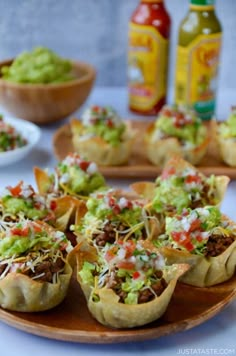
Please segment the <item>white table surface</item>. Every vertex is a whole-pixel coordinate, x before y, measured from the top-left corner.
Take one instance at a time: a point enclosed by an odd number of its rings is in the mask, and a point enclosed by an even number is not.
[[[181,354],[196,355],[236,355],[236,300],[229,305],[229,306],[216,316],[210,320],[190,330],[148,341],[107,345],[101,345],[63,342],[36,336],[23,332],[5,324],[0,321],[0,356],[11,356],[16,355],[20,356],[65,355],[69,356],[76,355],[89,356],[93,354],[97,356],[104,355],[154,355],[169,356]],[[51,169],[55,166],[56,160],[53,155],[52,140],[52,136],[56,129],[68,120],[64,120],[58,124],[47,126],[42,126],[42,136],[40,141],[36,148],[28,155],[26,159],[10,166],[0,167],[0,187],[16,184],[21,179],[35,186],[32,170],[33,166],[38,166]],[[93,104],[114,106],[123,117],[130,118],[137,118],[137,116],[131,115],[127,109],[127,91],[123,88],[95,88],[86,102],[86,106]],[[226,194],[222,207],[222,211],[230,216],[232,219],[236,220],[236,181],[231,181]],[[221,119],[226,118],[229,113],[231,105],[236,103],[233,91],[228,90],[218,96],[217,116]],[[109,183],[115,186],[125,187],[132,181],[128,180],[110,180]],[[0,112],[5,113],[2,109]],[[82,109],[77,115],[81,113]]]

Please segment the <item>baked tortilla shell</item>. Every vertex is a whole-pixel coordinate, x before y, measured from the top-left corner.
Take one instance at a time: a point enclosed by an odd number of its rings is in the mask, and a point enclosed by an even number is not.
[[[73,145],[76,152],[89,161],[95,162],[99,165],[104,166],[112,166],[121,165],[127,163],[129,159],[131,152],[135,136],[135,131],[131,129],[127,123],[126,126],[126,137],[116,147],[106,142],[103,138],[97,137],[91,137],[85,138],[81,136],[77,126],[82,126],[79,121],[73,120],[71,123],[72,139]]]
[[[115,328],[131,328],[147,324],[161,317],[164,313],[169,303],[175,288],[178,278],[188,270],[189,266],[186,264],[181,264],[173,266],[165,273],[164,271],[164,277],[167,281],[168,285],[161,295],[146,303],[130,305],[119,302],[119,298],[111,288],[97,288],[87,283],[83,283],[78,272],[80,271],[85,261],[90,262],[95,262],[97,259],[97,252],[95,247],[82,240],[74,250],[76,254],[77,264],[77,278],[87,301],[88,308],[94,318],[104,325]],[[93,299],[95,293],[99,298],[99,302],[94,302]],[[147,247],[151,246],[150,242],[145,241],[143,245]],[[156,251],[156,249],[153,245],[153,250]]]
[[[173,137],[169,137],[161,139],[155,140],[151,138],[155,130],[155,123],[152,123],[148,128],[145,136],[146,152],[148,158],[154,165],[163,166],[166,162],[169,159],[173,156],[178,156],[183,158],[187,160],[191,163],[195,165],[199,163],[205,155],[208,147],[209,141],[209,136],[206,132],[204,126],[201,133],[199,131],[199,135],[205,136],[204,140],[198,146],[192,147],[187,147],[183,146],[177,138]]]
[[[218,139],[220,155],[223,161],[228,165],[232,167],[236,167],[236,141],[233,139],[226,139],[219,136]]]
[[[150,201],[154,199],[155,195],[155,183],[151,182],[136,182],[130,185],[131,189],[141,197]],[[165,165],[163,169],[164,170],[169,168],[174,167],[177,175],[182,173],[186,169],[190,169],[196,172],[199,172],[198,169],[191,164],[187,161],[180,157],[176,156],[168,160]],[[214,194],[217,201],[216,207],[220,205],[224,198],[230,179],[227,175],[215,176],[216,188]]]
[[[206,257],[198,255],[191,254],[188,252],[178,250],[167,247],[160,248],[160,252],[163,254],[166,259],[166,263],[170,265],[177,263],[188,263],[191,267],[181,278],[180,276],[180,281],[185,283],[191,285],[199,287],[207,287],[215,285],[224,282],[228,280],[234,275],[236,266],[236,239],[223,253],[218,256],[214,257]]]
[[[20,273],[10,273],[0,281],[0,304],[2,308],[14,311],[25,312],[37,312],[50,309],[61,303],[65,297],[69,286],[70,279],[72,274],[72,270],[69,264],[66,262],[63,273],[59,273],[57,283],[40,282]]]
[[[94,289],[88,300],[88,308],[95,319],[104,325],[115,328],[131,328],[147,324],[159,318],[164,314],[171,299],[179,276],[185,272],[187,268],[185,264],[181,265],[175,266],[176,269],[168,285],[161,295],[155,298],[150,302],[133,305],[124,304],[119,302],[119,298],[112,289],[103,288],[99,289]],[[93,299],[93,294],[99,295],[99,301],[94,303]]]

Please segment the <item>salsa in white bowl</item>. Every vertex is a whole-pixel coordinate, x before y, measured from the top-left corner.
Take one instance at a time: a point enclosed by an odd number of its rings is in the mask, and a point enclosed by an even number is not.
[[[2,117],[1,115],[0,122],[0,166],[8,165],[16,162],[24,158],[33,148],[38,142],[40,138],[41,132],[39,128],[34,124],[30,122],[25,121],[21,119],[6,116]]]

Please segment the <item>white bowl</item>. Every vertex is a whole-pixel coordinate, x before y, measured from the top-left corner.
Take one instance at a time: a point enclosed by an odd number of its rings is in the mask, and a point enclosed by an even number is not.
[[[11,125],[27,140],[27,144],[21,148],[17,148],[13,150],[5,152],[0,152],[0,166],[3,166],[11,164],[16,162],[24,158],[33,148],[38,142],[40,138],[41,132],[41,131],[35,124],[25,121],[21,119],[8,117],[4,115],[3,120]]]

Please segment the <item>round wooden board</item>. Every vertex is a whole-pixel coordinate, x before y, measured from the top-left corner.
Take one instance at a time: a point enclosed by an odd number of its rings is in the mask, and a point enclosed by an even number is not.
[[[150,163],[145,155],[145,151],[143,141],[143,135],[149,123],[148,121],[133,121],[130,122],[132,127],[139,132],[139,133],[133,147],[130,159],[127,165],[117,166],[100,166],[99,169],[106,177],[113,178],[156,178],[161,173],[162,169],[161,167],[155,166]],[[212,138],[208,148],[207,154],[206,154],[198,168],[201,172],[207,175],[215,174],[216,175],[226,175],[233,179],[236,179],[236,168],[228,166],[221,161],[218,147],[215,140]],[[55,133],[53,139],[54,154],[58,160],[64,159],[67,154],[74,151],[72,140],[72,136],[69,123],[60,127]]]
[[[142,327],[131,329],[114,329],[103,326],[93,319],[87,308],[85,299],[79,286],[76,280],[72,278],[68,294],[65,300],[57,307],[47,312],[33,313],[26,313],[12,312],[0,309],[0,320],[14,327],[33,334],[53,339],[68,341],[90,343],[114,343],[136,341],[140,341],[157,338],[161,336],[192,328],[211,318],[218,313],[233,300],[236,294],[236,276],[229,281],[214,287],[206,288],[202,288],[192,287],[184,284],[178,283],[170,303],[164,315],[157,321]]]

